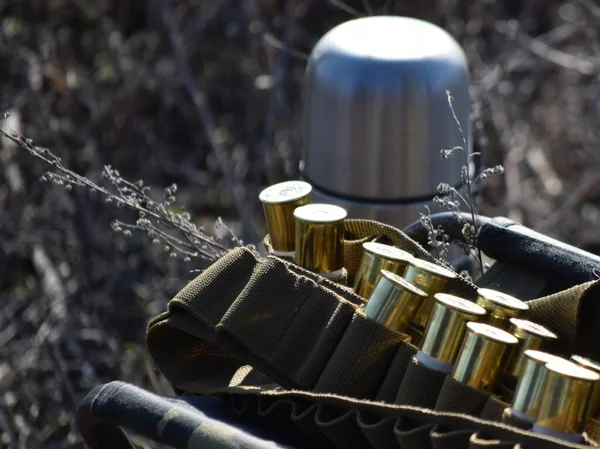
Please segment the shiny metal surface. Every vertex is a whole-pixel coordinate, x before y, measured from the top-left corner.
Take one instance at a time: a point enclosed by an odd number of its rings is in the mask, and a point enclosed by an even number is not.
[[[420,304],[427,298],[427,294],[412,284],[396,274],[386,270],[382,270],[382,275],[373,292],[365,308],[365,315],[394,331],[404,333],[413,337],[410,327],[412,319]]]
[[[344,221],[347,214],[344,209],[334,205],[322,204],[308,204],[295,209],[293,214],[296,220],[295,260],[298,265],[311,271],[322,274],[328,274],[343,269],[343,243]]]
[[[512,296],[496,290],[485,288],[479,288],[477,291],[478,296],[476,302],[488,311],[488,324],[504,329],[508,329],[510,318],[517,318],[523,315],[529,308],[526,303]]]
[[[547,374],[536,423],[540,426],[557,431],[574,434],[580,434],[584,430],[593,386],[600,378],[598,374],[569,361],[554,361],[546,364]]]
[[[513,348],[507,363],[506,373],[518,379],[523,370],[525,361],[525,352],[528,350],[535,350],[543,348],[548,344],[558,339],[558,336],[546,328],[536,323],[524,319],[511,318],[509,321],[510,325],[508,331],[519,339],[518,345]]]
[[[594,418],[600,418],[600,380],[594,383],[593,391],[591,396],[589,410],[588,415]],[[573,362],[588,369],[600,374],[600,365],[599,363],[584,357],[577,355],[572,355],[570,358]]]
[[[293,213],[297,207],[310,203],[311,197],[312,186],[306,182],[300,181],[288,181],[272,185],[262,190],[259,195],[259,199],[262,203],[272,247],[276,252],[293,252],[295,247],[295,219]]]
[[[503,330],[484,323],[474,322],[469,322],[463,344],[452,373],[453,379],[472,388],[482,391],[491,393],[495,387],[507,350],[511,346],[516,345],[518,341],[516,337]]]
[[[373,242],[366,242],[362,245],[363,249],[363,255],[355,279],[353,287],[354,291],[362,297],[368,300],[381,276],[381,270],[385,270],[399,275],[403,274],[408,264],[409,260],[414,256],[408,252],[394,246]]]
[[[477,321],[486,314],[485,309],[470,301],[456,296],[443,293],[439,293],[434,296],[435,302],[430,319],[424,332],[421,349],[424,353],[433,358],[451,364],[455,362],[462,344],[466,330],[466,324],[470,321]]]
[[[445,292],[449,282],[457,277],[455,273],[445,268],[430,262],[420,259],[415,258],[410,261],[402,277],[416,285],[429,295],[418,311],[413,321],[416,328],[423,332],[426,326],[435,303],[434,294]]]
[[[547,375],[546,364],[552,361],[561,360],[566,360],[556,356],[545,352],[534,350],[525,350],[523,358],[523,369],[516,386],[511,405],[511,409],[521,415],[524,415],[534,420],[537,416]]]
[[[426,207],[428,207],[432,214],[445,211],[431,200],[403,203],[389,203],[370,201],[363,201],[351,200],[324,192],[317,187],[313,185],[313,190],[311,194],[313,202],[333,204],[340,206],[347,210],[349,217],[356,218],[370,219],[391,225],[401,229],[409,225],[419,218],[421,213],[427,213]],[[300,179],[307,180],[301,173]]]
[[[460,185],[460,169],[464,161],[460,153],[447,160],[440,159],[440,151],[463,143],[447,102],[446,89],[450,91],[455,100],[453,106],[467,138],[469,138],[469,77],[466,57],[458,43],[444,30],[430,23],[407,17],[377,16],[351,20],[332,29],[319,40],[310,56],[306,73],[303,130],[303,148],[300,169],[303,178],[323,192],[355,201],[365,200],[388,201],[426,200],[435,195],[438,182]]]

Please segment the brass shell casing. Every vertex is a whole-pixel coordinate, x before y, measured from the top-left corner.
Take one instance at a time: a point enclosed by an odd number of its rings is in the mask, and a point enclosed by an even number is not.
[[[522,364],[523,368],[516,386],[512,401],[511,408],[515,415],[533,423],[537,417],[547,374],[546,364],[553,361],[566,359],[544,352],[535,350],[525,350]]]
[[[595,418],[600,418],[600,381],[594,383],[594,385],[590,401],[588,416]],[[584,367],[597,373],[600,374],[600,364],[594,361],[583,357],[578,355],[572,355],[570,358],[572,362]]]
[[[412,254],[394,246],[373,242],[366,242],[362,245],[363,249],[363,255],[355,279],[353,289],[360,296],[368,300],[381,276],[381,271],[384,270],[400,275],[404,273],[409,261],[413,258]]]
[[[547,374],[538,413],[536,420],[536,426],[567,434],[581,434],[584,430],[594,383],[600,379],[600,375],[569,361],[565,360],[546,363]]]
[[[509,326],[509,318],[520,318],[529,308],[526,303],[510,295],[494,290],[486,288],[479,288],[477,291],[478,296],[476,302],[487,310],[488,324],[506,330]]]
[[[508,331],[516,337],[519,341],[518,345],[512,349],[510,356],[507,363],[506,373],[518,379],[523,370],[525,361],[525,351],[530,350],[536,350],[540,349],[547,343],[557,340],[557,335],[541,325],[525,320],[514,318],[509,319],[510,326]]]
[[[430,319],[425,330],[420,350],[432,358],[450,364],[454,364],[460,350],[467,327],[467,322],[480,320],[486,313],[485,309],[470,301],[456,296],[438,292],[434,297],[435,302]]]
[[[390,329],[394,331],[411,335],[411,331],[410,326],[412,319],[418,308],[427,297],[426,293],[396,274],[386,270],[382,270],[380,279],[374,289],[370,299],[367,303],[364,312],[366,316],[371,318]]]
[[[403,277],[427,293],[428,297],[420,307],[413,321],[415,327],[422,332],[425,328],[428,322],[435,303],[434,294],[445,292],[450,282],[458,276],[450,270],[430,262],[421,259],[413,258],[407,266]]]
[[[274,251],[280,253],[292,253],[295,248],[295,219],[293,213],[297,207],[310,203],[311,199],[312,186],[308,183],[301,181],[288,181],[272,185],[259,192],[259,199],[262,203],[271,244]]]
[[[344,221],[347,215],[346,210],[338,206],[327,204],[308,204],[297,208],[293,212],[296,222],[295,260],[298,265],[306,269],[323,275],[337,272],[343,268],[343,245]]]
[[[516,337],[503,330],[484,323],[474,322],[469,322],[463,344],[453,369],[452,376],[456,381],[478,390],[491,393],[495,387],[507,350],[511,346],[515,345],[519,342]]]

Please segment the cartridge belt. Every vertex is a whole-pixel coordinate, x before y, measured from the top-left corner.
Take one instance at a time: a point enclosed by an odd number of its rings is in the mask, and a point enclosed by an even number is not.
[[[459,383],[450,377],[418,365],[412,357],[418,349],[399,334],[366,317],[362,310],[363,299],[344,286],[305,270],[272,254],[265,257],[248,248],[236,248],[214,263],[169,301],[167,311],[152,319],[147,330],[148,348],[158,368],[180,394],[214,395],[227,399],[238,414],[312,435],[316,446],[345,448],[494,447],[586,447],[522,429],[503,413],[507,405],[497,398]],[[554,330],[570,351],[581,339],[594,338],[592,330],[581,327],[581,311],[598,314],[598,281],[592,281],[549,296],[530,301],[527,318]],[[426,260],[435,262],[423,248],[395,228],[367,220],[347,220],[345,226],[344,259],[349,278],[354,276],[360,260],[362,243],[376,236],[383,236]],[[468,298],[476,297],[476,286],[458,276],[447,291]],[[592,438],[600,438],[600,425],[592,421],[586,433]]]

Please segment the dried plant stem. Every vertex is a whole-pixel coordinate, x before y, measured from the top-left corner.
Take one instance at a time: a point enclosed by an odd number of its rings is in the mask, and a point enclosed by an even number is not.
[[[470,204],[461,196],[462,199],[469,207],[473,224],[477,230],[478,229],[476,218],[475,200],[473,195],[470,168],[469,151],[465,135],[461,124],[452,105],[452,97],[449,91],[447,91],[447,99],[453,118],[457,125],[461,138],[463,146],[463,153],[465,161],[465,165],[467,173],[463,178],[467,191],[467,195],[470,200]],[[476,252],[479,264],[482,273],[483,275],[483,260],[481,251],[477,246]]]
[[[329,3],[335,6],[349,14],[355,17],[363,17],[366,15],[359,11],[341,0],[327,0]]]
[[[263,138],[260,144],[261,166],[268,176],[269,158],[268,152],[274,143],[274,137],[279,120],[288,113],[285,84],[289,74],[291,52],[289,51],[296,28],[296,18],[294,13],[296,5],[294,0],[287,0],[284,6],[285,18],[285,25],[283,33],[283,42],[278,42],[281,46],[273,46],[278,50],[276,59],[272,70],[273,82],[273,86],[265,119]],[[262,29],[267,28],[262,17],[258,19],[262,22]],[[267,44],[267,33],[264,33],[263,38]]]
[[[172,185],[163,192],[165,199],[164,203],[159,203],[148,197],[149,187],[144,187],[142,181],[134,183],[122,178],[118,171],[109,166],[104,166],[103,175],[115,189],[116,193],[65,167],[59,158],[46,148],[35,146],[32,141],[15,132],[7,132],[0,129],[0,135],[24,149],[29,153],[53,167],[54,172],[47,172],[41,179],[51,181],[70,190],[75,186],[83,187],[104,197],[106,202],[136,211],[140,217],[135,224],[124,223],[118,220],[113,223],[113,229],[129,237],[132,230],[144,230],[157,244],[162,240],[165,244],[165,251],[170,251],[171,247],[185,256],[188,260],[192,257],[199,257],[209,260],[216,260],[229,249],[217,239],[204,233],[202,229],[193,224],[188,213],[174,213],[170,207],[175,201],[176,185]],[[241,242],[219,218],[217,225],[228,232],[234,246],[243,246]],[[175,252],[170,255],[176,256]]]
[[[363,7],[368,15],[373,15],[374,13],[374,12],[370,4],[369,0],[361,0],[362,2]]]
[[[185,88],[190,96],[223,174],[228,191],[232,198],[240,218],[244,235],[243,240],[257,241],[258,237],[250,211],[246,204],[246,200],[242,197],[240,188],[234,178],[232,170],[228,160],[226,150],[216,137],[216,127],[211,113],[206,103],[206,96],[194,80],[191,69],[182,45],[182,39],[178,34],[168,0],[155,3],[160,10],[163,23],[167,31],[168,37],[175,54],[178,70]]]
[[[305,61],[309,61],[309,55],[306,53],[293,48],[277,38],[272,34],[266,31],[263,36],[265,43],[300,60]]]
[[[464,249],[467,254],[471,254],[477,261],[481,274],[484,273],[483,255],[477,244],[480,228],[477,219],[477,213],[473,191],[473,185],[481,182],[491,175],[502,174],[505,170],[500,166],[484,169],[473,179],[470,167],[471,158],[480,156],[480,153],[469,153],[467,142],[462,126],[453,107],[453,98],[448,90],[446,94],[449,107],[460,134],[463,146],[456,146],[450,149],[442,149],[440,155],[442,159],[447,159],[452,156],[454,152],[459,151],[463,153],[464,161],[461,171],[461,179],[466,191],[462,193],[447,183],[439,183],[437,190],[440,196],[434,197],[434,203],[452,212],[458,222],[463,224],[462,233],[464,241]],[[428,233],[428,244],[436,250],[439,258],[443,258],[447,255],[451,237],[439,226],[435,228],[427,207],[427,214],[421,214],[421,223]],[[466,219],[461,211],[461,204],[469,208],[470,221]]]

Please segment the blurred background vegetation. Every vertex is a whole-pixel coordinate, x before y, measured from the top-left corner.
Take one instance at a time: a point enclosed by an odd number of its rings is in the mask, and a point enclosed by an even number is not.
[[[5,125],[53,151],[70,168],[100,184],[103,166],[110,165],[131,181],[142,179],[157,192],[174,183],[178,184],[177,200],[208,233],[219,233],[215,218],[222,217],[235,234],[252,244],[266,233],[257,193],[268,184],[296,177],[301,145],[301,100],[306,57],[318,39],[333,26],[357,16],[382,13],[422,18],[444,27],[462,44],[469,58],[472,81],[472,123],[475,149],[483,152],[485,165],[504,164],[506,175],[490,180],[481,210],[486,215],[504,215],[563,240],[596,251],[600,246],[600,152],[598,148],[600,117],[599,51],[600,7],[590,0],[353,0],[43,0],[0,0],[0,111],[11,113]],[[144,348],[145,322],[165,308],[166,302],[207,264],[197,259],[187,262],[137,231],[129,237],[111,230],[111,220],[131,218],[131,212],[119,209],[85,189],[68,190],[39,180],[50,167],[5,139],[0,148],[0,447],[43,448],[83,447],[72,419],[79,400],[97,384],[118,379],[168,394],[171,389],[154,369]]]

